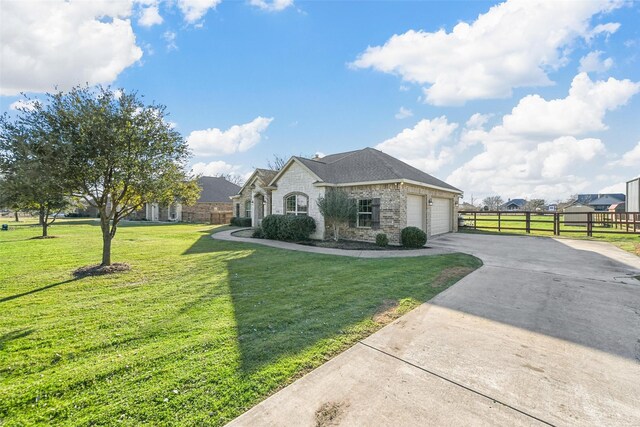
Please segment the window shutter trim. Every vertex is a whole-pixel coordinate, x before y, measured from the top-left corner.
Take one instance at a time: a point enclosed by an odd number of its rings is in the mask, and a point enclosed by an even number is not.
[[[375,229],[379,229],[380,227],[380,198],[375,198],[373,199],[372,200],[372,228]]]

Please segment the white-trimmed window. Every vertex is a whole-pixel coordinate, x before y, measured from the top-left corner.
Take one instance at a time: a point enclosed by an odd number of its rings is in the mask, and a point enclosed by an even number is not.
[[[359,199],[358,202],[357,227],[371,228],[373,224],[373,199]]]
[[[285,206],[285,213],[288,215],[308,215],[308,196],[304,194],[300,193],[296,193],[285,196],[284,202]]]
[[[245,203],[245,216],[246,218],[250,218],[251,216],[251,200],[246,200]]]

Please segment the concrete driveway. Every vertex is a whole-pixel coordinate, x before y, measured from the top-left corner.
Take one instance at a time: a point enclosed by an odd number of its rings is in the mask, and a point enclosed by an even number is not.
[[[431,246],[474,254],[484,261],[484,266],[432,300],[384,328],[258,405],[231,423],[235,425],[311,426],[316,425],[510,425],[577,425],[640,426],[640,282],[631,276],[640,273],[640,258],[603,243],[526,237],[450,234],[431,241]]]

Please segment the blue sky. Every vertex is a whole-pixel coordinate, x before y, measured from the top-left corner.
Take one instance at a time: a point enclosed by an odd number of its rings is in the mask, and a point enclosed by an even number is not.
[[[57,86],[64,89],[87,81],[140,92],[147,99],[167,105],[171,120],[192,146],[195,155],[191,165],[199,174],[232,173],[246,176],[255,167],[264,167],[271,156],[327,154],[373,146],[463,189],[467,201],[498,193],[504,198],[544,198],[553,202],[578,192],[624,191],[624,182],[640,174],[640,3],[609,1],[516,1],[500,2],[369,1],[227,1],[223,0],[3,1],[0,30],[3,45],[0,81],[0,109],[12,114],[24,91],[34,98]]]

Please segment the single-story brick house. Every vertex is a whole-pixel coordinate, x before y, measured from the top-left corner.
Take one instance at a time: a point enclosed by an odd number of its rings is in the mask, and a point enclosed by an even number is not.
[[[391,243],[400,244],[400,231],[407,226],[415,226],[425,231],[428,237],[457,230],[457,210],[462,191],[383,152],[370,148],[330,155],[320,158],[292,157],[280,171],[257,169],[237,195],[233,197],[235,216],[250,217],[254,225],[259,225],[264,215],[276,214],[309,215],[316,221],[317,230],[311,238],[322,239],[329,235],[316,202],[330,188],[342,188],[357,202],[358,210],[357,221],[341,232],[342,238],[364,241],[374,241],[378,233],[386,233]]]
[[[201,189],[200,195],[195,204],[189,206],[178,203],[174,203],[170,205],[164,205],[157,203],[148,203],[140,210],[132,216],[136,219],[145,219],[151,221],[177,221],[205,223],[227,223],[232,215],[233,203],[228,199],[240,190],[240,186],[232,183],[222,177],[201,176],[198,180],[198,185]],[[220,221],[216,222],[215,219],[220,215]]]

